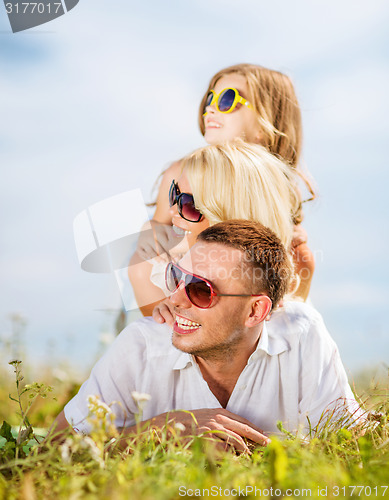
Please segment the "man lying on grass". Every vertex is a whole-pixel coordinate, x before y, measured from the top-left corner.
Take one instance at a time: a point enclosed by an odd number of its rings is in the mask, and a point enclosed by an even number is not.
[[[162,429],[168,422],[179,423],[184,435],[209,431],[217,438],[241,451],[247,450],[244,437],[263,446],[269,442],[268,435],[277,432],[277,420],[290,432],[300,430],[307,434],[328,419],[342,418],[342,425],[349,425],[361,413],[352,393],[336,346],[326,329],[320,315],[308,304],[284,300],[282,307],[275,309],[287,291],[292,272],[288,254],[276,236],[268,229],[257,223],[242,221],[229,221],[209,227],[199,235],[197,242],[178,264],[169,263],[166,272],[166,283],[175,312],[173,331],[166,324],[158,324],[151,318],[144,318],[126,327],[93,369],[90,376],[56,420],[56,430],[61,431],[70,425],[78,432],[89,433],[87,400],[89,395],[98,395],[103,402],[111,406],[116,416],[115,425],[129,433],[136,433],[136,415],[139,411],[132,392],[145,393],[151,396],[143,411],[144,429],[148,424]]]

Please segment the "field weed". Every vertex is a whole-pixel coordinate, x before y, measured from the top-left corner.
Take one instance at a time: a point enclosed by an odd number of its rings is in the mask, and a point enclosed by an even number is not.
[[[56,406],[55,411],[47,397],[51,393],[50,386],[43,384],[24,385],[20,362],[13,362],[16,381],[16,392],[11,397],[15,410],[10,410],[5,420],[14,424],[3,424],[0,432],[5,442],[0,449],[0,499],[52,500],[104,499],[123,500],[134,499],[167,500],[190,496],[222,498],[236,496],[251,498],[371,498],[389,498],[389,490],[383,488],[389,484],[389,410],[387,389],[383,386],[368,387],[363,397],[366,410],[364,428],[352,426],[341,416],[337,423],[323,419],[322,426],[313,430],[309,440],[288,432],[279,424],[280,436],[274,437],[266,448],[251,446],[251,453],[237,455],[233,450],[221,452],[207,436],[193,436],[183,439],[180,426],[172,424],[163,431],[142,428],[141,411],[147,400],[146,395],[133,394],[139,410],[138,426],[141,436],[128,437],[124,448],[116,445],[123,438],[116,428],[112,409],[94,397],[90,398],[88,422],[92,430],[88,436],[69,432],[62,441],[55,440],[54,434],[48,436],[43,445],[40,438],[32,441],[39,413],[43,411],[51,423],[59,411]],[[8,393],[3,386],[0,390],[0,407],[4,409]],[[69,381],[69,388],[61,387],[61,392],[68,398],[75,387]],[[353,490],[354,486],[359,486],[361,490]]]

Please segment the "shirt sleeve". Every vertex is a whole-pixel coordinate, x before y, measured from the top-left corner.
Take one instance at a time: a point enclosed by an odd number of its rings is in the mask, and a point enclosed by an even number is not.
[[[328,332],[320,315],[316,317],[301,344],[302,367],[300,383],[301,391],[301,397],[299,407],[299,416],[300,424],[307,433],[315,434],[326,427],[333,428],[347,427],[354,424],[361,418],[363,413],[355,399],[348,382],[347,376],[339,354],[338,348]]]
[[[109,406],[116,416],[114,424],[118,427],[132,426],[135,422],[135,414],[139,411],[131,395],[132,391],[136,390],[138,377],[141,376],[142,368],[146,354],[144,335],[138,328],[131,325],[122,331],[102,357],[93,368],[89,377],[82,385],[78,393],[64,408],[65,417],[77,432],[89,433],[91,429],[87,421],[88,413],[88,396],[98,396],[102,402]]]

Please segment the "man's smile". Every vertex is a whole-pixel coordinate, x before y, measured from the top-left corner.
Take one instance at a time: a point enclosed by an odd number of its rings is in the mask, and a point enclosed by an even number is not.
[[[176,319],[173,328],[176,333],[182,334],[186,334],[191,333],[197,330],[201,327],[201,324],[180,316],[176,314]]]

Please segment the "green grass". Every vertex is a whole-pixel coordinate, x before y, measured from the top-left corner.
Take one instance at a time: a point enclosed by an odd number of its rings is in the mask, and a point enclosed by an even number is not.
[[[164,433],[158,435],[151,431],[144,434],[142,441],[129,441],[128,452],[121,452],[107,445],[108,433],[96,428],[92,440],[72,435],[62,444],[48,441],[43,448],[33,443],[30,450],[16,458],[10,453],[6,456],[0,447],[0,499],[115,499],[146,499],[159,500],[194,497],[217,498],[240,496],[244,498],[389,498],[389,412],[387,383],[365,382],[363,399],[370,410],[375,410],[375,419],[362,437],[355,435],[351,429],[323,430],[322,434],[306,442],[286,437],[282,440],[274,438],[268,448],[255,448],[250,455],[238,455],[232,452],[221,452],[208,440],[196,437],[188,441],[181,440],[177,430],[169,440]],[[29,425],[47,428],[63,405],[76,389],[75,383],[47,380],[55,389],[44,398],[36,397],[28,415]],[[10,391],[17,400],[15,384],[9,377],[4,376],[0,388],[0,423],[5,420],[16,426],[21,424],[20,409],[18,403],[7,398]],[[28,407],[30,390],[21,395],[22,408]],[[19,381],[20,393],[25,388],[24,381]]]

